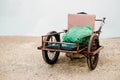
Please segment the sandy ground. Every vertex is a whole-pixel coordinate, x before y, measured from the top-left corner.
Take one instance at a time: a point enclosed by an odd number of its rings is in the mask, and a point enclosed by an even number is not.
[[[41,51],[37,50],[37,46],[41,45],[40,44],[40,38],[36,37],[2,37],[1,35],[0,40],[0,80],[120,80],[120,38],[112,39],[103,39],[100,41],[104,48],[100,53],[99,60],[98,64],[95,70],[91,71],[89,71],[87,64],[86,59],[79,59],[71,61],[70,59],[66,57],[64,53],[61,53],[57,63],[55,65],[51,66],[45,63],[43,60],[41,53]]]

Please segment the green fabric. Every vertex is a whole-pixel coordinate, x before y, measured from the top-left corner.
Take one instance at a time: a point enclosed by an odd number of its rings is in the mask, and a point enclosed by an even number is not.
[[[70,29],[67,33],[64,34],[62,38],[63,39],[63,43],[64,42],[76,43],[79,42],[80,44],[84,44],[84,42],[88,42],[86,43],[88,44],[90,37],[87,37],[86,40],[82,37],[88,36],[92,34],[92,27],[91,26],[87,26],[81,27],[77,26],[79,27],[74,27]],[[79,41],[78,39],[79,37]]]

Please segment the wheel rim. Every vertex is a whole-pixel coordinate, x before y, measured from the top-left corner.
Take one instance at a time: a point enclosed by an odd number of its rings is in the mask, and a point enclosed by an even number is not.
[[[89,57],[92,57],[90,58],[91,62],[91,68],[94,69],[97,65],[98,59],[98,55],[100,54],[96,54]]]
[[[55,51],[43,50],[42,53],[44,61],[49,64],[53,64],[56,63],[59,56],[60,51],[59,53],[59,51]],[[60,42],[60,37],[57,33],[56,35],[52,35],[48,36],[43,40],[45,41],[56,42]],[[46,46],[51,45],[55,45],[53,44],[47,43],[43,44]],[[53,32],[48,33],[48,35],[51,34],[56,33],[56,31],[51,31]]]
[[[47,51],[48,55],[48,58],[51,60],[53,60],[56,54],[56,51]],[[51,42],[56,42],[56,40],[54,36],[51,36],[49,40]],[[51,43],[46,44],[49,45]],[[53,43],[52,45],[54,45]]]
[[[96,68],[98,61],[99,54],[98,53],[94,55],[88,55],[87,61],[89,69],[92,70]],[[92,52],[98,49],[99,45],[99,41],[98,36],[94,35],[96,36],[92,36],[94,37],[92,38],[90,43],[89,44],[88,51],[91,52]]]
[[[99,45],[98,38],[95,38],[91,44],[91,48],[90,51],[92,52],[98,49]]]

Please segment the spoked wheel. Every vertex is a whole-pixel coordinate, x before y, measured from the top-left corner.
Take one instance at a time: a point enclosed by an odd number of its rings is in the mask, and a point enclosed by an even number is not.
[[[59,55],[60,52],[56,51],[54,51],[42,50],[42,53],[44,61],[49,64],[53,64],[57,62]],[[51,35],[46,37],[44,40],[44,41],[48,41],[55,42],[55,41],[60,42],[60,36],[57,34],[53,35]],[[58,33],[55,31],[51,31],[53,32],[47,33],[49,34]],[[43,44],[46,46],[50,44],[48,43]]]
[[[99,39],[97,35],[92,35],[88,46],[88,52],[93,52],[99,48]],[[90,70],[94,70],[96,67],[98,62],[99,54],[98,52],[97,54],[93,55],[88,55],[87,59],[87,63]]]

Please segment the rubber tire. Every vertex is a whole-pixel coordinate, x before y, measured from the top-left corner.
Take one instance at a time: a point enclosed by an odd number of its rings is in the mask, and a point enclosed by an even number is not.
[[[42,50],[42,55],[45,62],[49,64],[55,64],[57,62],[59,55],[60,52],[56,51],[55,55],[51,60],[48,55],[48,51],[46,50]],[[56,35],[53,35],[58,43],[59,41],[60,43],[60,36],[58,34],[54,34]],[[47,36],[45,40],[45,41],[49,41],[49,40],[52,36]],[[49,34],[58,33],[56,31],[52,31],[47,34]],[[49,44],[47,43],[44,45],[47,46]]]
[[[96,68],[98,61],[99,57],[99,53],[98,53],[94,55],[88,55],[87,58],[87,63],[90,70],[94,70]],[[96,48],[100,47],[99,46],[99,39],[97,35],[93,34],[91,37],[88,47],[88,52],[90,52],[92,48],[93,44],[93,41],[96,41],[95,45],[96,43]],[[92,57],[94,57],[94,60],[92,60]]]

